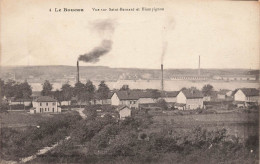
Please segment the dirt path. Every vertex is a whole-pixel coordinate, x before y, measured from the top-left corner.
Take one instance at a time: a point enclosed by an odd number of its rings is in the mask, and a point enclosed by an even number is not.
[[[75,109],[71,109],[76,111],[79,112],[80,116],[84,119],[88,118],[87,117],[87,115],[83,113],[84,108],[73,108]]]
[[[50,147],[45,147],[39,150],[38,153],[35,154],[31,156],[20,159],[20,162],[18,163],[25,163],[35,159],[38,155],[42,155],[48,152],[64,142],[70,139],[72,137],[68,136],[63,140],[58,142]]]
[[[65,140],[60,141],[53,145],[49,147],[45,147],[41,149],[35,154],[28,157],[22,158],[17,162],[15,161],[7,161],[1,160],[0,162],[6,164],[10,164],[25,163],[35,159],[38,155],[42,155],[57,147],[57,146],[70,139],[72,137],[68,136],[64,139]],[[84,108],[73,108],[75,109],[71,109],[77,111],[83,119],[86,119],[87,117],[87,115],[83,113]]]

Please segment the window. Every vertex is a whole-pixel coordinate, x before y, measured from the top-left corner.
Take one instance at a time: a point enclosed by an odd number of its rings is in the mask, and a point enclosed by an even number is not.
[[[42,103],[40,103],[40,106],[42,106]]]
[[[46,107],[45,110],[46,112]]]
[[[55,102],[53,102],[53,105],[55,105]]]
[[[49,112],[49,107],[48,110]]]
[[[46,103],[46,106],[48,106],[48,103]]]

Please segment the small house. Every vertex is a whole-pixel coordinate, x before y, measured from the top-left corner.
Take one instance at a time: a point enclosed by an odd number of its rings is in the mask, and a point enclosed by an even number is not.
[[[203,108],[203,95],[201,91],[197,90],[193,90],[187,89],[188,90],[183,90],[178,93],[176,100],[175,108],[186,110],[191,110],[196,109]]]
[[[121,120],[123,120],[127,117],[131,117],[131,110],[128,106],[124,105],[120,106],[117,108],[117,109],[119,113],[120,119]]]
[[[131,108],[131,107],[136,108],[138,107],[138,102],[137,104],[138,98],[139,100],[140,91],[117,91],[116,93],[115,91],[111,97],[111,105],[119,106],[120,105],[125,105]]]
[[[240,101],[240,104],[244,104],[244,106],[246,106],[251,103],[255,103],[258,104],[259,100],[259,91],[257,89],[253,88],[240,88],[242,89],[237,89],[235,93],[234,94],[234,100],[236,103],[237,105]]]
[[[60,110],[62,109],[58,108],[58,101],[55,99],[48,96],[42,96],[40,97],[39,97],[35,100],[33,102],[33,109],[29,112],[34,113],[58,113],[62,111]]]

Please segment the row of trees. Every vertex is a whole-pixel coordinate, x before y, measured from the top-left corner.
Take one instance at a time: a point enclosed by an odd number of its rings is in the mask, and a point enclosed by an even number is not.
[[[96,98],[101,100],[109,98],[108,97],[108,95],[110,91],[109,87],[105,84],[105,81],[101,81],[99,85],[97,90],[96,88],[92,81],[88,80],[86,84],[84,84],[80,82],[76,83],[74,87],[73,87],[69,84],[68,83],[63,85],[62,86],[60,90],[52,91],[53,87],[51,83],[47,80],[42,84],[43,88],[41,92],[41,95],[46,96],[54,96],[58,101],[62,101],[71,100],[72,97],[76,97],[78,102],[88,102]]]
[[[15,97],[17,99],[23,98],[24,99],[29,99],[32,94],[32,89],[30,85],[29,85],[27,81],[23,82],[24,83],[19,83],[12,80],[9,80],[5,83],[1,78],[0,80],[0,92],[1,100],[4,96],[9,97]]]
[[[69,84],[64,84],[60,90],[52,91],[53,90],[53,86],[47,79],[42,85],[43,88],[41,92],[41,95],[46,96],[53,96],[59,100],[61,101],[64,100],[70,100],[73,96],[77,97],[78,101],[89,101],[95,98],[97,98],[101,100],[109,98],[108,97],[109,89],[107,85],[106,86],[105,81],[101,81],[97,90],[96,88],[92,81],[88,80],[86,84],[84,84],[80,82],[76,83],[74,87],[73,87]],[[10,97],[14,97],[17,99],[22,98],[26,99],[31,97],[32,93],[32,89],[28,82],[26,81],[22,83],[18,83],[12,80],[8,80],[6,83],[2,80],[0,79],[0,91],[1,100],[3,96]],[[214,90],[212,85],[208,84],[204,86],[203,85],[202,92],[204,96],[211,96]],[[157,98],[161,95],[160,94],[157,90],[152,90],[154,97]],[[119,90],[123,90],[127,91],[130,90],[128,86],[129,85],[123,85],[121,89]],[[197,89],[195,88],[193,87],[193,89]],[[185,89],[187,88],[182,88]]]

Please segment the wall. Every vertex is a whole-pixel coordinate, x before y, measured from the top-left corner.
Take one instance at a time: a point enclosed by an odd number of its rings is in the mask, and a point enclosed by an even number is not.
[[[131,108],[131,107],[136,108],[138,107],[138,101],[136,100],[121,100],[120,103],[120,105],[125,105]]]
[[[71,101],[61,101],[61,106],[67,106],[71,105]]]
[[[131,110],[128,108],[127,107],[123,108],[123,109],[119,111],[120,119],[122,119],[122,120],[126,118],[124,117],[130,117],[131,115]]]
[[[187,110],[192,109],[204,108],[203,107],[203,98],[198,98],[194,99],[187,99],[186,108]]]
[[[251,97],[246,97],[246,101],[249,102],[259,102],[259,96],[249,96]]]
[[[37,114],[38,113],[50,113],[57,112],[61,112],[60,110],[58,111],[57,105],[58,103],[56,102],[35,102],[33,107],[35,108]],[[48,103],[48,105],[46,104]]]
[[[218,99],[225,99],[226,97],[226,95],[219,94],[217,95]]]
[[[150,98],[139,98],[138,103],[139,104],[143,104],[156,103],[156,99]]]
[[[177,103],[181,103],[186,104],[186,98],[184,94],[182,93],[184,92],[179,92],[179,94],[177,96],[176,101]]]
[[[246,97],[242,91],[240,90],[238,90],[234,96],[234,100],[237,101],[246,101]]]
[[[10,101],[9,105],[10,104],[11,105],[15,105],[22,104],[23,105],[24,104],[26,106],[30,106],[32,102],[30,101],[23,101],[25,102],[21,101]]]
[[[115,92],[111,98],[111,105],[115,105],[116,106],[120,105],[120,101],[116,93]]]

